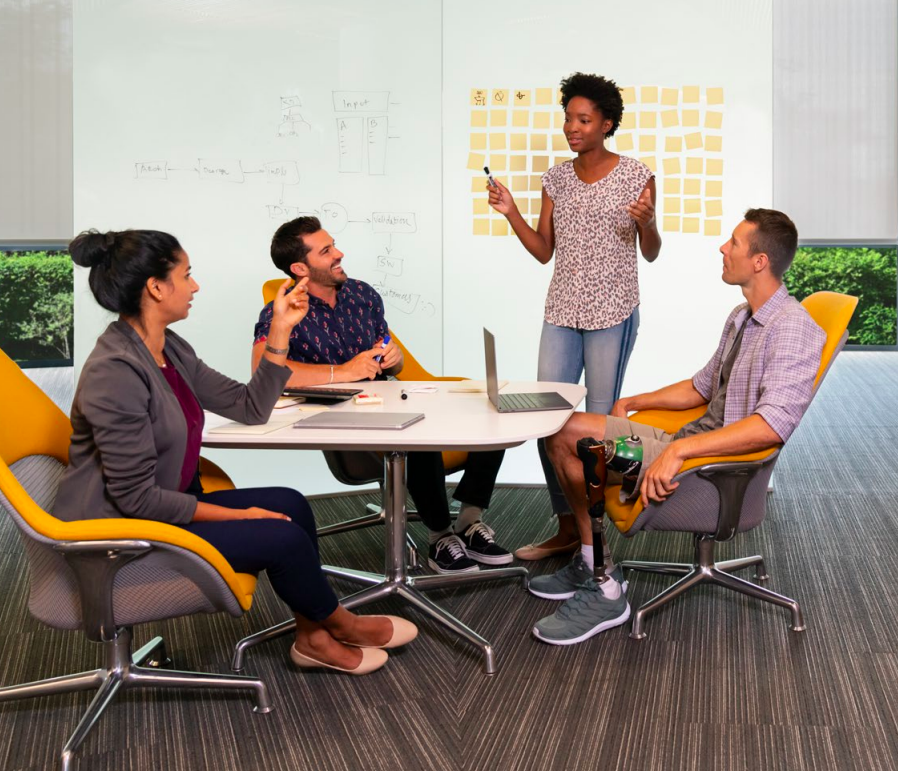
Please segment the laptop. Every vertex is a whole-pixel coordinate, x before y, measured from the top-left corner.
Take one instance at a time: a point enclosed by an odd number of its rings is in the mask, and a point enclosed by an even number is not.
[[[407,413],[365,412],[368,408],[346,412],[334,411],[318,412],[293,424],[295,429],[341,429],[364,430],[401,430],[425,418],[424,413]]]
[[[571,410],[575,407],[557,392],[518,393],[510,394],[499,394],[494,335],[484,328],[484,341],[487,391],[489,399],[498,412],[505,413],[557,410]]]

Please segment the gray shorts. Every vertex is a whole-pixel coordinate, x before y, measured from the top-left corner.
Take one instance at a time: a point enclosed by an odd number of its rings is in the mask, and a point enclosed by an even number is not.
[[[632,421],[626,418],[606,416],[606,425],[603,439],[616,439],[620,437],[635,435],[641,437],[643,446],[643,461],[634,492],[627,498],[621,489],[621,503],[636,500],[639,496],[639,492],[645,471],[673,439],[673,435],[654,427]],[[613,484],[621,484],[621,474],[609,470],[608,477]]]

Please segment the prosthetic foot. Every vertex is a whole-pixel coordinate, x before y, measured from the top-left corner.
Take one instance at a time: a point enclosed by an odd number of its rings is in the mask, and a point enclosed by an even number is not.
[[[588,512],[591,520],[594,552],[601,548],[602,559],[594,559],[594,579],[599,585],[609,579],[610,553],[606,540],[604,512],[604,495],[607,478],[606,458],[608,449],[605,442],[599,442],[592,438],[586,437],[577,441],[577,453],[583,466]]]

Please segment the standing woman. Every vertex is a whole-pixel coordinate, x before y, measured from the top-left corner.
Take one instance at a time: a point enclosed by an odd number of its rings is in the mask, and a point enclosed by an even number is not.
[[[623,101],[617,84],[603,77],[578,72],[561,81],[561,104],[565,112],[564,133],[576,158],[552,168],[542,176],[542,203],[537,230],[533,230],[519,212],[509,190],[499,183],[488,188],[490,206],[505,216],[524,247],[543,265],[557,257],[547,297],[539,351],[538,380],[577,383],[585,369],[586,411],[607,415],[619,397],[626,366],[634,345],[639,322],[639,299],[636,242],[647,262],[655,261],[662,246],[654,211],[656,194],[654,174],[648,167],[634,159],[609,152],[604,141],[615,133],[623,114]],[[541,544],[526,546],[515,553],[521,559],[536,559],[577,550],[579,543],[576,527],[541,440],[538,446],[555,514],[559,515],[559,533]]]
[[[89,285],[99,305],[120,315],[100,336],[81,373],[73,402],[71,455],[52,512],[61,520],[125,517],[162,521],[186,529],[213,545],[237,572],[267,571],[273,589],[297,616],[297,636],[289,654],[297,666],[335,669],[361,675],[382,667],[388,656],[383,650],[412,640],[418,631],[408,622],[392,616],[357,616],[340,606],[320,567],[314,517],[305,497],[290,488],[260,488],[202,493],[198,469],[205,408],[248,425],[266,422],[291,373],[284,363],[290,330],[306,316],[309,301],[303,281],[291,292],[286,280],[274,301],[273,319],[264,357],[248,385],[238,383],[205,365],[187,342],[167,327],[187,316],[198,286],[191,275],[188,257],[174,237],[160,231],[130,230],[103,234],[94,231],[80,234],[69,246],[74,263],[90,268]]]

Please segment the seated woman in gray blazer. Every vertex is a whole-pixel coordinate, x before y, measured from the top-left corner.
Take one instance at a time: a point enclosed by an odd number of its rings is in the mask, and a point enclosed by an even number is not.
[[[205,365],[186,341],[167,328],[174,322],[186,318],[198,286],[191,275],[188,257],[174,237],[160,231],[132,230],[102,234],[92,231],[77,236],[69,247],[74,264],[90,269],[89,284],[97,303],[120,316],[100,336],[81,373],[72,408],[73,434],[68,465],[52,513],[64,521],[112,516],[157,520],[185,528],[214,545],[238,572],[267,571],[273,589],[297,616],[297,634],[289,655],[299,667],[324,667],[361,675],[382,667],[388,656],[384,650],[412,641],[418,632],[412,623],[393,616],[358,616],[340,606],[320,567],[314,517],[306,498],[290,488],[260,488],[203,493],[197,470],[205,408],[248,425],[266,422],[291,373],[285,364],[289,332],[308,312],[308,297],[303,283],[290,292],[287,279],[274,302],[274,320],[263,360],[248,385],[238,383]]]

